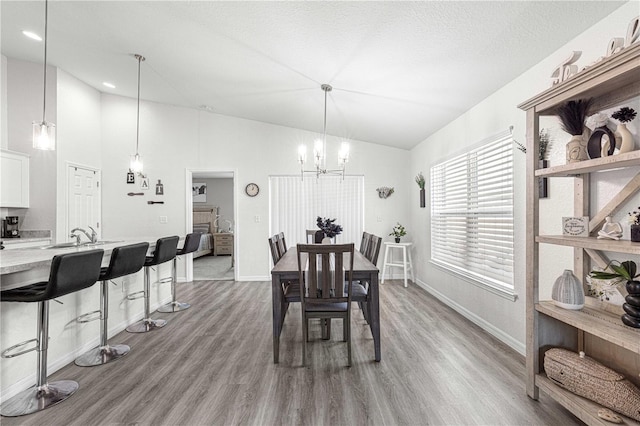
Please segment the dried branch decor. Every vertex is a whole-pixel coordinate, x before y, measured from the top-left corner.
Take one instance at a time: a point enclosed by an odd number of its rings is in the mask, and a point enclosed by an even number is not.
[[[569,101],[558,107],[557,114],[561,121],[563,130],[572,135],[581,135],[584,130],[584,123],[593,99],[589,98],[590,99],[581,99],[574,101]]]

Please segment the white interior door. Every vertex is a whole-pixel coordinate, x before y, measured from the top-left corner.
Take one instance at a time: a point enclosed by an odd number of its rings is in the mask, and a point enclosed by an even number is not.
[[[75,228],[81,228],[91,232],[88,228],[90,226],[94,228],[100,238],[101,234],[101,229],[100,204],[101,200],[100,191],[100,175],[99,170],[78,166],[70,165],[68,169],[68,197],[67,220],[67,228],[65,231],[67,240],[71,230]]]

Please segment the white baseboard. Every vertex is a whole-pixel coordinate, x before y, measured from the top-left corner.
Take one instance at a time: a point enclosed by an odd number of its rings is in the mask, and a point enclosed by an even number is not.
[[[238,281],[267,281],[271,282],[271,275],[267,275],[269,276],[246,276],[238,277]]]
[[[522,355],[525,356],[526,350],[526,344],[515,339],[498,328],[483,319],[483,318],[468,310],[459,304],[420,280],[416,280],[416,284],[423,289],[435,297],[443,303],[453,309],[464,317],[480,327],[484,330]]]
[[[74,362],[77,357],[94,348],[100,344],[100,336],[98,335],[80,347],[73,351],[67,353],[55,360],[47,362],[47,375],[49,376],[69,364]],[[34,373],[25,377],[4,390],[0,396],[0,402],[4,402],[12,397],[36,384],[37,380],[36,375],[36,365],[34,365]],[[133,317],[121,322],[114,326],[110,326],[107,334],[109,339],[110,338],[126,329],[126,327],[144,318],[144,312],[141,312]],[[161,306],[171,302],[171,296],[168,297],[154,305],[150,306],[151,312],[156,311]]]

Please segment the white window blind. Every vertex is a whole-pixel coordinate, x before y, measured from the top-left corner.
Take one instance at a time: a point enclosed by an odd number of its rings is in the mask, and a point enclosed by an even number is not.
[[[458,274],[495,289],[513,290],[513,238],[513,140],[508,131],[485,140],[475,149],[431,167],[431,261]]]
[[[360,242],[364,226],[364,176],[345,176],[343,181],[341,176],[306,177],[303,181],[299,176],[270,176],[270,235],[283,231],[288,245],[294,245],[298,243],[306,243],[306,230],[318,230],[315,219],[319,216],[337,219],[335,223],[343,226],[343,232],[336,237],[336,243]]]

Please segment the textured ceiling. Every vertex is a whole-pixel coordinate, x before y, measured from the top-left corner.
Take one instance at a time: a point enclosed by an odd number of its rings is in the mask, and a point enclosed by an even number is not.
[[[59,67],[100,91],[136,97],[137,62],[131,55],[138,52],[148,58],[142,65],[141,97],[148,100],[195,108],[206,104],[213,112],[313,131],[322,132],[323,96],[320,85],[327,82],[334,87],[328,99],[327,134],[409,149],[623,4],[615,1],[513,1],[337,2],[97,1],[49,1],[48,63]],[[25,29],[44,34],[44,1],[0,1],[2,53],[7,57],[42,62],[44,44],[25,38],[20,32]],[[107,89],[101,82],[113,82],[117,89]]]

